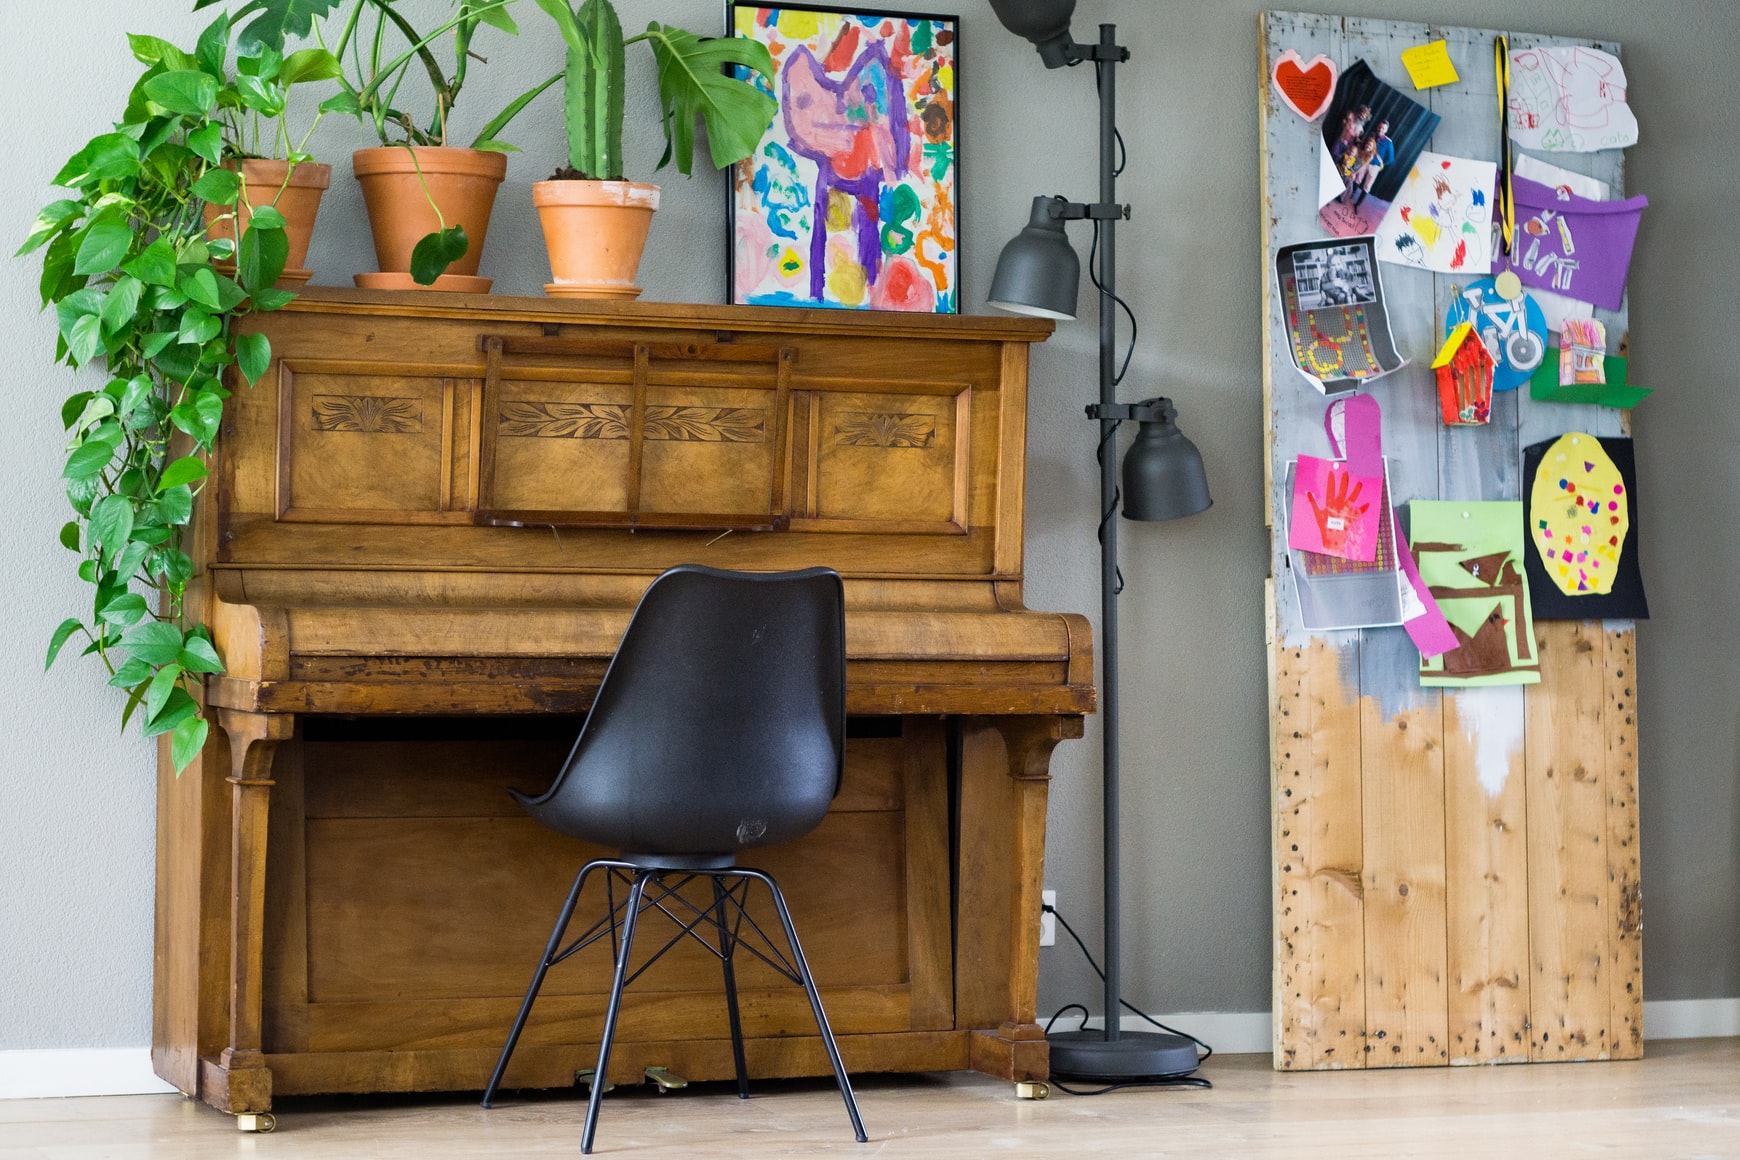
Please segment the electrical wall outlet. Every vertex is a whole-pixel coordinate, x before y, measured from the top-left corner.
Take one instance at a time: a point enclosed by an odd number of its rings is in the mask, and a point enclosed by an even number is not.
[[[1040,933],[1039,946],[1054,946],[1056,942],[1056,926],[1055,915],[1051,912],[1042,910],[1040,917]],[[1056,892],[1052,890],[1042,890],[1042,904],[1046,907],[1055,907],[1056,901]]]

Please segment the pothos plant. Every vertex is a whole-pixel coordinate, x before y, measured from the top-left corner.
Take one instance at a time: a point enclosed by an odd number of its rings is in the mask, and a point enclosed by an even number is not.
[[[294,297],[273,287],[288,257],[283,217],[269,205],[256,208],[238,241],[210,236],[204,207],[210,202],[232,219],[240,192],[239,176],[222,165],[245,111],[280,121],[289,84],[337,71],[329,54],[284,57],[259,37],[229,73],[230,21],[220,16],[190,53],[154,36],[129,36],[134,56],[145,66],[114,129],[90,140],[52,180],[72,194],[43,208],[18,254],[42,250],[41,297],[58,319],[56,358],[84,374],[92,386],[69,395],[60,412],[68,437],[63,478],[74,516],[60,531],[60,543],[81,557],[77,574],[94,589],[90,614],[66,618],[50,637],[47,665],[76,637],[110,670],[110,683],[128,691],[121,726],[140,715],[146,737],[169,733],[173,765],[178,773],[199,753],[209,732],[197,696],[202,675],[224,671],[207,626],[186,621],[184,600],[194,566],[181,545],[223,416],[228,368],[250,385],[266,372],[272,352],[264,335],[237,333],[237,322],[251,312],[279,309]],[[216,267],[233,261],[233,277]]]

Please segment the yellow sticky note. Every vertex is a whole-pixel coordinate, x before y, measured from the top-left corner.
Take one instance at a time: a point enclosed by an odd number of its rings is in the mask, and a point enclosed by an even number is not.
[[[1401,59],[1411,78],[1416,89],[1421,90],[1458,81],[1459,76],[1449,54],[1446,41],[1440,40],[1428,44],[1412,47],[1402,52]]]

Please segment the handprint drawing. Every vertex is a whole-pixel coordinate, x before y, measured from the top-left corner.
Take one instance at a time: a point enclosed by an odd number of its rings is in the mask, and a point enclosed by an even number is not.
[[[1370,502],[1359,503],[1365,484],[1345,471],[1332,471],[1328,475],[1324,502],[1320,504],[1315,493],[1308,489],[1306,496],[1312,510],[1324,553],[1357,559],[1360,546],[1367,534],[1368,524],[1363,518],[1371,506]]]

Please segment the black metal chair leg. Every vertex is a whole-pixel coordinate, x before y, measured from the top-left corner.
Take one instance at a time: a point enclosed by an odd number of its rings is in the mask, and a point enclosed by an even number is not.
[[[726,920],[727,906],[726,892],[719,877],[715,875],[712,879],[715,897],[716,922],[719,938],[730,1031],[731,1035],[738,1093],[740,1099],[749,1099],[747,1070],[733,960],[735,938]]]
[[[570,922],[585,881],[596,864],[588,862],[579,872],[552,931],[545,950],[503,1048],[482,1100],[482,1107],[490,1108],[548,970],[559,949],[562,938]]]
[[[589,1090],[588,1106],[583,1132],[581,1153],[591,1154],[602,1095],[607,1082],[609,1057],[613,1041],[632,948],[633,936],[644,893],[646,883],[656,872],[643,871],[637,873],[630,891],[622,927],[621,946],[615,968],[612,987],[605,1014],[599,1053]]]
[[[771,893],[805,991],[813,1011],[858,1143],[867,1142],[867,1138],[851,1086],[823,1008],[782,892],[771,876],[761,872],[744,872],[766,884]]]

